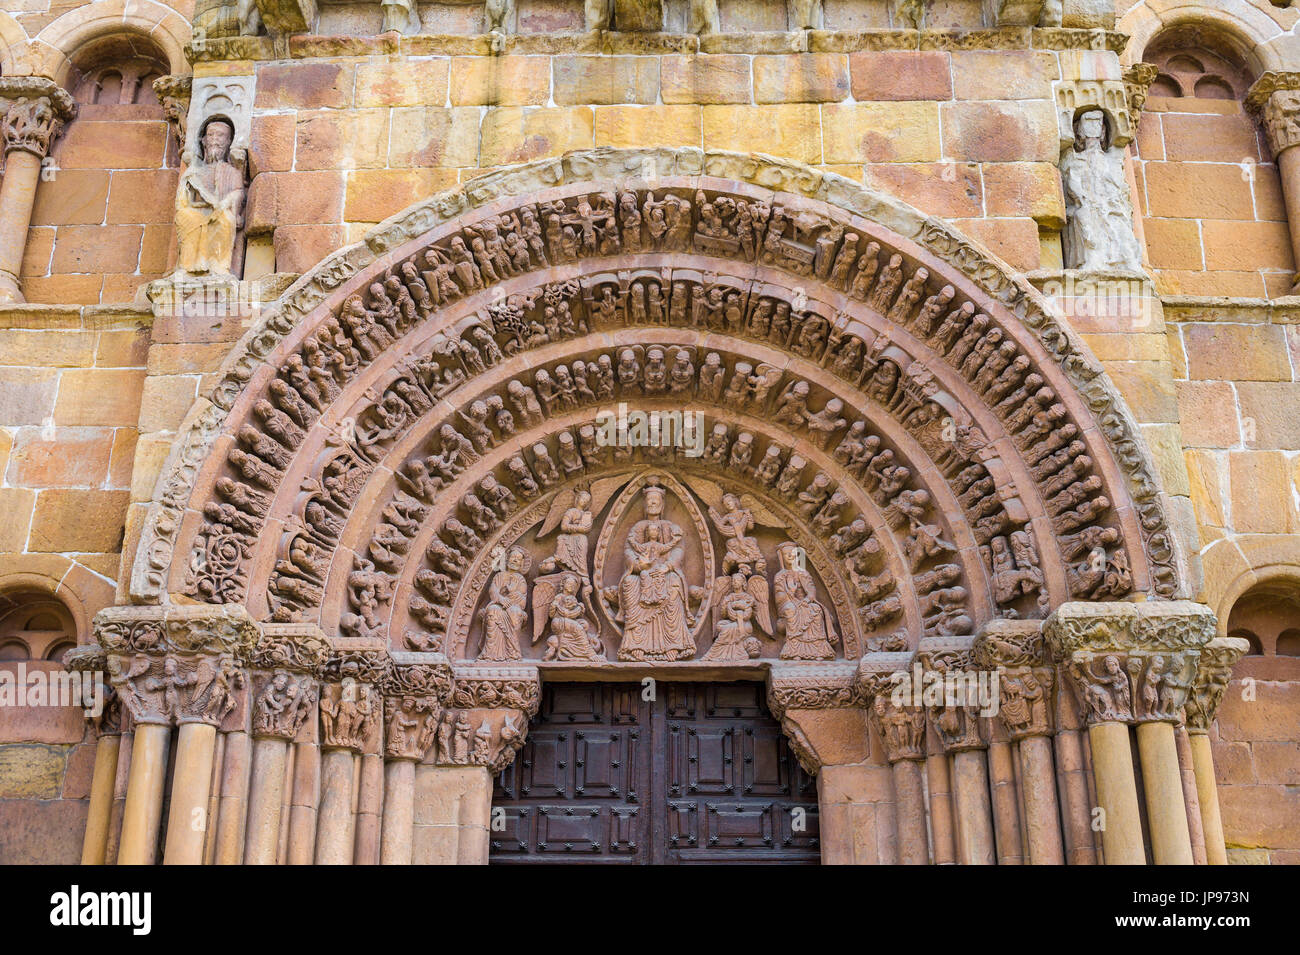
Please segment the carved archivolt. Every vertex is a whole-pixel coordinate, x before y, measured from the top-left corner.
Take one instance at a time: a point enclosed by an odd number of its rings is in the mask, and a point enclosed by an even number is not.
[[[1109,384],[1026,287],[934,222],[907,222],[915,243],[836,204],[900,225],[905,211],[879,204],[839,178],[730,154],[600,153],[495,174],[392,220],[297,284],[250,334],[177,449],[150,516],[131,585],[138,599],[160,600],[165,589],[208,603],[244,603],[262,620],[319,622],[326,631],[497,664],[527,658],[568,662],[855,658],[865,651],[902,649],[906,633],[958,637],[993,616],[1040,616],[1065,599],[1115,599],[1135,590],[1172,597],[1180,580],[1157,486],[1131,423]],[[653,414],[657,427],[697,427],[666,446],[634,436]],[[674,176],[690,161],[728,178]],[[620,439],[610,447],[605,423],[623,407]]]

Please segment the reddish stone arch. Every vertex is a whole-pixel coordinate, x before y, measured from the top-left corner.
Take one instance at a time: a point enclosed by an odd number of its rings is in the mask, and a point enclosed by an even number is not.
[[[782,373],[765,406],[736,410],[691,394],[677,405],[726,416],[791,449],[809,444],[808,430],[774,421],[780,394],[799,380],[809,382],[811,413],[837,399],[847,421],[862,420],[909,472],[903,490],[927,494],[919,519],[952,545],[951,557],[911,560],[903,552],[913,519],[898,520],[897,493],[876,500],[872,481],[844,469],[833,454],[847,429],[835,428],[825,449],[805,448],[885,545],[880,565],[898,575],[898,623],[856,632],[855,653],[899,625],[915,639],[930,629],[916,576],[952,563],[965,597],[949,617],[966,633],[998,612],[1037,616],[1067,598],[1115,599],[1133,591],[1173,597],[1183,586],[1176,547],[1164,521],[1161,494],[1128,413],[1088,354],[1048,313],[1040,298],[995,261],[938,224],[836,177],[760,159],[722,154],[599,151],[499,174],[398,216],[297,283],[249,335],[208,404],[197,408],[163,478],[137,558],[131,587],[136,598],[156,602],[172,592],[211,602],[246,602],[256,616],[318,620],[331,632],[346,618],[347,582],[356,558],[374,559],[374,535],[411,457],[441,450],[429,436],[513,379],[532,384],[537,367],[592,361],[630,345],[695,348],[695,369],[711,351],[722,356],[730,378],[737,362],[772,365]],[[424,400],[412,393],[411,365],[535,295],[537,303],[565,282],[583,330],[507,354],[510,336],[492,332],[502,360],[464,366],[465,379],[446,392],[423,386]],[[482,458],[445,494],[425,502],[403,558],[391,563],[397,592],[361,629],[385,633],[399,650],[424,546],[472,486],[518,451],[591,418],[596,404],[589,402],[505,434],[495,430]],[[398,300],[437,278],[401,274],[404,262],[432,268],[455,252],[450,243],[493,222],[518,222],[526,209],[543,222],[553,210],[575,233],[524,235],[500,270],[510,276],[475,289],[450,273],[446,304]],[[356,296],[373,315],[396,306],[391,332],[365,341],[330,325],[363,358],[326,400],[286,396],[290,364]],[[349,474],[330,464],[341,455],[363,462],[334,511],[339,526],[315,557],[322,571],[289,601],[272,599],[277,575],[295,577],[290,545],[329,508],[310,510],[312,481]],[[796,333],[777,341],[708,317],[708,289],[747,293],[745,324],[759,299],[784,302],[807,323],[825,322],[825,336],[810,347]],[[979,546],[1019,530],[1031,533],[1042,583],[1009,600],[998,599],[995,570]],[[691,308],[661,324],[634,315],[628,297],[635,282],[700,283],[706,302],[702,325]],[[644,217],[648,196],[675,196],[689,218],[682,232],[657,236],[628,209]],[[1019,368],[992,402],[983,364],[995,350],[972,330],[998,333],[1008,363]],[[377,426],[374,408],[408,376],[405,421]],[[838,555],[813,546],[813,563],[827,592],[836,588]],[[865,261],[837,271],[848,234],[858,238],[852,261],[876,242],[874,273]],[[1061,492],[1096,511],[1062,530]],[[763,220],[752,240],[734,225],[742,204]],[[840,525],[803,521],[801,532],[824,541]],[[864,357],[842,369],[837,362],[853,339]],[[609,469],[591,464],[572,480],[596,480]],[[387,306],[368,289],[393,278]],[[722,222],[705,226],[697,191]],[[1097,527],[1082,549],[1067,538]],[[357,443],[391,427],[391,440]],[[889,362],[895,369],[878,380],[874,372]],[[607,288],[616,307],[601,311]],[[741,480],[760,499],[763,487]]]

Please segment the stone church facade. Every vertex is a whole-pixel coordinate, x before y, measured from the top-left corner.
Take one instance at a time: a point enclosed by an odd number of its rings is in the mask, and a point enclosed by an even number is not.
[[[1300,237],[1300,12],[1262,0],[490,0],[486,3],[318,0],[0,0],[0,862],[226,864],[817,862],[847,864],[1289,864],[1300,860],[1300,303],[1293,294]]]

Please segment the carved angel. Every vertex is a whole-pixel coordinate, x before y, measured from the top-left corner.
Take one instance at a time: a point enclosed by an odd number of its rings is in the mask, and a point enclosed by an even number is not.
[[[727,577],[721,577],[716,581],[713,598],[714,612],[714,642],[702,659],[712,661],[735,662],[757,657],[761,651],[761,646],[754,634],[755,617],[764,633],[772,633],[772,624],[765,578],[756,575],[746,578],[744,574],[737,573]]]
[[[538,578],[534,583],[533,600],[534,627],[533,642],[537,642],[545,631],[549,630],[543,660],[571,660],[600,661],[605,659],[605,651],[596,627],[591,621],[594,614],[590,599],[591,586],[576,573],[566,572]]]

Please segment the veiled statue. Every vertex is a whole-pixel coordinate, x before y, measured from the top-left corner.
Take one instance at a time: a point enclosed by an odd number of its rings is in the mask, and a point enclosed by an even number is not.
[[[531,562],[529,555],[522,547],[509,548],[504,557],[504,568],[494,575],[489,587],[487,604],[482,612],[484,641],[478,660],[501,662],[521,659],[519,635],[527,615],[526,610],[528,587],[525,575]]]
[[[806,567],[806,556],[798,545],[787,541],[778,548],[779,571],[775,575],[773,589],[780,627],[784,628],[785,642],[780,653],[781,659],[816,660],[833,660],[839,638],[827,610],[817,601],[814,579]]]
[[[1104,271],[1141,269],[1141,257],[1133,226],[1131,201],[1124,166],[1124,150],[1110,147],[1107,121],[1104,111],[1092,109],[1080,113],[1074,124],[1076,138],[1073,149],[1067,152],[1060,163],[1066,208],[1066,224],[1063,236],[1063,251],[1066,268]]]
[[[179,248],[177,265],[179,270],[192,275],[230,275],[236,235],[243,226],[245,190],[243,171],[232,164],[230,153],[234,132],[233,123],[222,117],[213,117],[203,126],[196,156],[179,181],[176,197],[175,223]]]
[[[618,655],[622,660],[685,660],[694,655],[696,648],[690,631],[693,624],[687,605],[689,589],[683,570],[683,531],[678,525],[664,518],[665,491],[650,484],[643,492],[645,517],[632,526],[624,546],[624,573],[619,585],[619,620],[623,626],[623,636]]]

